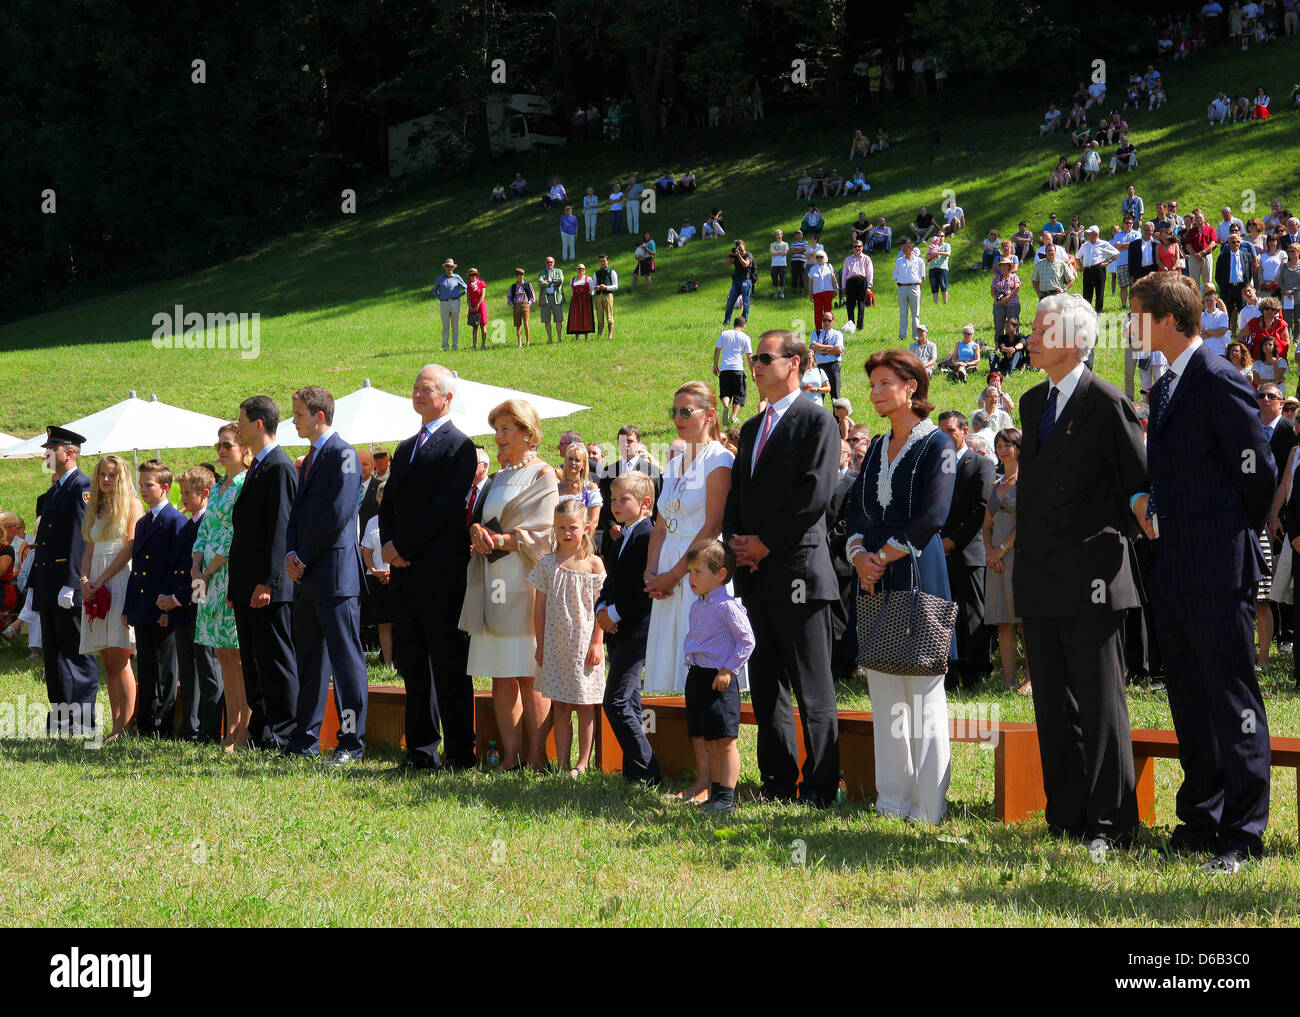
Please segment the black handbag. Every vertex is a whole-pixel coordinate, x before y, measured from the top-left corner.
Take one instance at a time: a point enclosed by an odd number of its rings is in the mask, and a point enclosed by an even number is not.
[[[908,543],[914,585],[909,590],[890,590],[867,594],[857,591],[858,663],[866,668],[888,674],[909,677],[934,676],[946,673],[957,611],[957,603],[920,591],[917,551]]]

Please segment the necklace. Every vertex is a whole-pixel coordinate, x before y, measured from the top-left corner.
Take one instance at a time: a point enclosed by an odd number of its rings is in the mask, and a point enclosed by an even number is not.
[[[529,465],[536,457],[535,451],[530,449],[526,454],[520,463],[512,465],[506,465],[502,467],[502,471],[517,471]]]
[[[1005,485],[1017,480],[1018,476],[1018,469],[1017,472],[1003,477],[999,484]]]

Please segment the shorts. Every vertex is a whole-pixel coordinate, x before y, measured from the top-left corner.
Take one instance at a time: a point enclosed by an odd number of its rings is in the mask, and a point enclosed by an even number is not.
[[[543,324],[554,321],[558,324],[564,324],[563,305],[544,302],[539,302],[538,306],[541,308],[541,320]]]
[[[609,292],[599,292],[593,295],[593,308],[598,321],[607,321],[611,323],[614,321],[614,295]]]
[[[513,305],[513,319],[515,327],[517,328],[530,322],[530,315],[531,305],[526,303]]]
[[[1126,262],[1118,265],[1116,272],[1117,281],[1119,286],[1125,288],[1131,285],[1129,268]]]
[[[637,262],[634,274],[638,276],[650,276],[655,270],[653,259],[649,258],[643,258]]]
[[[732,370],[720,370],[719,375],[719,397],[729,399],[736,405],[744,405],[746,398],[746,375],[744,371]]]
[[[737,678],[733,677],[725,692],[715,692],[712,687],[717,673],[717,668],[689,666],[685,687],[687,733],[690,738],[702,738],[708,741],[738,737],[740,720],[740,692]]]
[[[931,290],[934,295],[941,291],[947,292],[948,288],[948,270],[940,268],[931,268],[929,271],[929,278]]]

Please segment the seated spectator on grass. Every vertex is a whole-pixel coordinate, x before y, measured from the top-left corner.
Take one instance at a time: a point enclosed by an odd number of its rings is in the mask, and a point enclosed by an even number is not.
[[[1233,100],[1230,117],[1231,123],[1240,123],[1248,121],[1252,115],[1252,107],[1249,98],[1245,96],[1239,96]]]
[[[550,191],[542,197],[542,203],[544,208],[549,210],[552,205],[563,204],[567,201],[567,195],[565,189],[558,179],[554,179]]]
[[[1051,242],[1057,242],[1064,237],[1066,230],[1065,225],[1060,222],[1057,213],[1051,212],[1048,219],[1042,226],[1040,232],[1049,234]]]
[[[666,241],[668,248],[678,248],[683,246],[691,240],[697,238],[697,232],[695,226],[689,218],[684,218],[680,231],[669,228]]]
[[[954,381],[966,383],[969,377],[980,369],[981,353],[979,346],[974,340],[974,326],[969,324],[963,328],[962,336],[957,340],[953,352],[938,365],[940,370]]]
[[[1100,106],[1105,101],[1106,95],[1106,85],[1104,81],[1095,81],[1087,88],[1088,98],[1084,105],[1084,109],[1089,109],[1094,106]]]
[[[819,240],[825,224],[824,218],[815,204],[811,203],[801,221],[800,229],[811,242]]]
[[[877,154],[886,150],[890,147],[890,141],[889,134],[885,131],[883,127],[878,128],[876,136],[872,143],[870,151],[871,155]]]
[[[888,252],[892,246],[892,229],[888,226],[884,216],[880,216],[868,236],[867,248],[868,252],[883,251]]]
[[[842,197],[844,194],[844,178],[838,173],[838,169],[833,167],[823,184],[823,194],[828,197]]]
[[[1126,133],[1120,139],[1119,146],[1115,154],[1110,161],[1110,176],[1115,175],[1117,168],[1124,165],[1129,173],[1138,166],[1138,162],[1135,145],[1131,143]]]
[[[989,359],[991,369],[990,381],[995,373],[1000,378],[1018,369],[1028,368],[1030,365],[1025,344],[1025,338],[1018,333],[1019,324],[1016,318],[1009,317],[1005,319],[1001,334],[997,337]]]
[[[1000,242],[998,229],[991,229],[982,242],[982,269],[987,270],[993,267],[999,256]]]
[[[1083,180],[1089,182],[1094,181],[1097,177],[1101,168],[1101,158],[1098,143],[1093,140],[1084,155],[1081,168]]]
[[[796,196],[796,200],[811,200],[813,197],[813,179],[805,167],[797,183]]]
[[[1093,132],[1086,123],[1075,125],[1070,132],[1070,137],[1072,145],[1077,148],[1081,148],[1090,143],[1093,136]]]
[[[695,191],[697,187],[697,178],[693,170],[688,169],[677,182],[677,193],[690,193]]]
[[[1026,221],[1020,221],[1016,233],[1010,238],[1014,246],[1014,254],[1017,262],[1028,260],[1033,249],[1033,235],[1028,229]]]
[[[909,346],[909,351],[920,360],[929,375],[933,374],[938,362],[937,347],[935,343],[929,339],[927,327],[919,322],[916,325],[916,338]]]
[[[950,206],[943,209],[946,230],[949,236],[966,227],[966,217],[963,209],[954,203]]]
[[[709,218],[705,223],[703,227],[703,238],[720,238],[725,236],[725,230],[722,218],[722,211],[716,208],[711,211]]]
[[[926,206],[921,206],[916,218],[910,225],[912,231],[918,242],[927,241],[937,228],[933,215],[929,213]]]
[[[994,386],[987,386],[983,391],[980,398],[980,408],[989,415],[989,426],[996,432],[1015,425],[1011,415],[1003,406],[1001,401],[1004,394],[1000,389]]]
[[[1059,159],[1047,181],[1047,190],[1052,191],[1066,187],[1072,180],[1072,174],[1070,164],[1067,158],[1063,156]]]
[[[865,180],[862,169],[856,166],[852,179],[845,182],[844,189],[845,195],[862,194],[870,190],[870,186]]]
[[[504,185],[497,184],[492,190],[490,197],[490,207],[499,204],[504,204],[507,200],[506,189]]]
[[[1139,109],[1141,104],[1143,92],[1141,85],[1140,77],[1135,80],[1131,80],[1127,86],[1125,92],[1125,99],[1122,105],[1122,109],[1126,110],[1130,108]]]
[[[1231,102],[1223,91],[1219,91],[1214,99],[1212,99],[1207,108],[1207,117],[1210,125],[1222,124],[1227,122],[1231,108]]]
[[[1067,115],[1065,126],[1070,129],[1081,127],[1086,129],[1087,125],[1087,116],[1082,105],[1076,99],[1073,103]]]
[[[1159,84],[1149,95],[1148,112],[1150,112],[1161,109],[1167,100],[1167,95],[1163,84]]]
[[[655,187],[658,194],[667,196],[673,194],[676,189],[676,181],[669,170],[665,170],[661,177],[656,180]]]
[[[1040,127],[1040,136],[1044,136],[1049,133],[1053,132],[1061,125],[1062,119],[1061,113],[1054,104],[1049,104],[1043,123]]]
[[[1015,414],[1015,404],[1011,397],[1003,390],[1003,373],[991,369],[987,379],[987,385],[995,389],[998,394],[997,407],[1009,414]],[[974,405],[974,410],[982,407],[981,399],[977,399]]]
[[[861,242],[866,247],[869,235],[872,229],[872,225],[863,211],[859,211],[857,219],[850,226],[850,246]]]
[[[522,174],[517,172],[509,186],[511,196],[515,198],[521,198],[525,196],[527,192],[527,183]]]
[[[1270,115],[1269,108],[1271,101],[1263,86],[1259,86],[1253,101],[1253,105],[1252,115],[1254,119],[1268,119]]]
[[[863,134],[861,130],[855,130],[851,140],[850,152],[848,157],[850,161],[870,155],[870,142]]]
[[[824,167],[818,167],[812,176],[813,188],[814,194],[821,192],[826,179],[826,175]]]
[[[1066,229],[1065,236],[1065,246],[1067,253],[1076,254],[1083,243],[1084,235],[1084,228],[1078,215],[1072,215],[1071,220]]]

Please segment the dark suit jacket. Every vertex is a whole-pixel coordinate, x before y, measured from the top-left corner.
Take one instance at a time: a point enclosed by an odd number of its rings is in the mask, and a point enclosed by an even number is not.
[[[271,590],[272,603],[292,602],[296,585],[289,580],[284,570],[288,522],[297,488],[297,472],[293,462],[278,444],[265,457],[261,464],[253,466],[232,509],[233,535],[230,548],[228,572],[228,590],[231,601],[238,607],[247,606],[257,585],[267,585]]]
[[[743,425],[723,521],[724,540],[739,534],[758,536],[770,552],[754,572],[738,567],[735,583],[737,597],[789,603],[794,595],[809,600],[836,600],[839,590],[828,549],[826,519],[837,482],[840,445],[838,425],[832,415],[801,396],[790,405],[771,432],[751,476],[750,463],[764,415],[755,415]]]
[[[1275,468],[1280,478],[1280,476],[1291,450],[1297,442],[1297,437],[1293,423],[1280,415],[1269,439],[1269,445],[1273,456]]]
[[[652,600],[644,588],[644,575],[647,565],[649,544],[653,526],[648,518],[639,523],[629,540],[626,531],[620,541],[613,543],[604,556],[606,576],[598,601],[606,605],[613,605],[619,617],[617,637],[646,638],[648,631]]]
[[[56,609],[59,591],[66,586],[72,588],[74,609],[81,606],[80,570],[87,542],[81,532],[91,484],[90,478],[75,469],[58,486],[44,493],[38,501],[41,522],[36,534],[35,556],[29,576],[29,585],[33,590],[33,608],[38,611]]]
[[[1150,422],[1148,433],[1151,489],[1155,498],[1160,537],[1153,542],[1151,577],[1154,586],[1182,595],[1240,589],[1258,581],[1266,566],[1257,537],[1265,522],[1275,490],[1277,472],[1252,387],[1226,359],[1214,356],[1202,345],[1193,353],[1163,412]]]
[[[1125,394],[1085,369],[1073,394],[1062,409],[1045,446],[1039,448],[1038,429],[1051,382],[1046,381],[1027,391],[1020,401],[1023,441],[1019,464],[1013,589],[1015,612],[1023,617],[1062,617],[1112,612],[1140,605],[1138,586],[1132,571],[1129,539],[1141,530],[1128,504],[1133,495],[1147,489],[1147,465],[1140,424]]]
[[[363,587],[363,570],[357,535],[357,510],[361,480],[356,451],[335,432],[330,434],[314,457],[305,477],[300,475],[286,531],[286,554],[295,553],[305,566],[298,593],[316,599],[359,596]]]
[[[393,455],[379,515],[381,544],[392,540],[397,551],[411,564],[406,568],[392,568],[391,588],[394,597],[418,596],[453,605],[456,612],[463,601],[470,550],[466,515],[466,498],[478,466],[477,454],[472,441],[448,421],[419,449],[412,461],[416,437],[405,439]],[[476,518],[480,517],[489,484],[485,484],[475,509]]]
[[[982,534],[982,529],[987,507],[988,492],[996,478],[993,461],[969,448],[956,464],[955,484],[949,514],[941,532],[941,538],[952,540],[956,546],[950,557],[955,557],[968,566],[976,567],[987,564]]]
[[[1215,283],[1221,294],[1229,284],[1231,254],[1229,246],[1225,244],[1216,251],[1217,255],[1215,265]],[[1243,259],[1243,265],[1241,279],[1242,284],[1253,282],[1256,263],[1254,245],[1247,241],[1243,241],[1239,252]]]
[[[1141,265],[1143,249],[1145,242],[1142,238],[1131,242],[1127,252],[1127,263],[1129,271],[1130,279],[1135,281],[1144,275],[1156,271],[1156,260],[1155,249],[1158,245],[1154,239],[1150,242],[1152,249],[1152,264],[1144,268]]]
[[[194,624],[197,609],[192,600],[191,574],[193,546],[202,517],[188,517],[176,541],[172,572],[172,586],[171,593],[182,605],[169,613],[172,624]]]
[[[159,621],[162,613],[155,604],[159,595],[171,595],[175,588],[176,548],[187,522],[185,515],[169,504],[165,504],[153,520],[148,510],[137,522],[134,533],[130,574],[122,607],[124,615],[133,626],[153,625]]]
[[[379,478],[372,474],[371,478],[363,483],[366,492],[361,498],[361,502],[358,514],[359,530],[363,535],[367,527],[369,520],[378,514],[379,505],[378,500],[378,489],[381,482]]]

